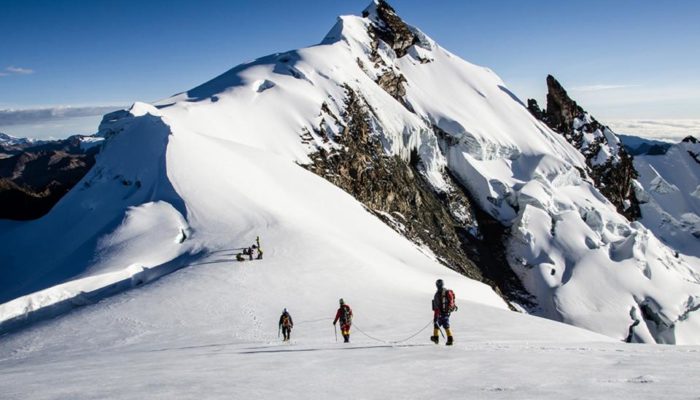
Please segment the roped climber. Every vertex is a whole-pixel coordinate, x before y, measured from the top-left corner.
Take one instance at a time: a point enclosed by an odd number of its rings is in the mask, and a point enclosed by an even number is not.
[[[435,344],[439,344],[439,331],[440,327],[444,327],[447,337],[446,345],[453,345],[453,338],[449,320],[451,312],[458,310],[455,301],[455,296],[453,291],[444,287],[444,283],[442,279],[437,279],[436,284],[437,290],[432,301],[432,307],[434,314],[433,322],[434,330],[433,334],[430,338]]]
[[[341,298],[339,301],[339,307],[337,311],[333,324],[334,326],[339,320],[340,322],[341,332],[345,343],[349,343],[350,339],[350,330],[352,323],[352,319],[353,315],[352,310],[349,305],[345,304],[344,300]]]

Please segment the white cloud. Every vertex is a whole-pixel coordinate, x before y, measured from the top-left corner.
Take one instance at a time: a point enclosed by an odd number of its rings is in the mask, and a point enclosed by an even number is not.
[[[8,66],[6,69],[7,72],[15,74],[30,74],[34,73],[34,70],[26,68],[12,66]]]
[[[637,136],[649,139],[655,139],[673,142],[677,142],[690,135],[700,138],[700,120],[696,119],[645,119],[641,120],[633,119],[611,119],[603,121],[603,123],[609,125],[616,133]]]
[[[638,87],[640,85],[623,85],[617,84],[619,85],[609,84],[596,84],[592,85],[588,85],[573,87],[569,90],[573,91],[584,92],[589,92],[609,90],[630,88],[634,87]]]
[[[0,77],[2,77],[14,75],[26,75],[33,74],[35,71],[32,69],[13,66],[9,66],[4,69],[5,70],[0,70]]]
[[[57,107],[52,107],[28,109],[0,109],[0,126],[7,126],[34,123],[58,120],[61,119],[102,115],[123,107],[119,106],[85,106],[81,107],[59,106]]]

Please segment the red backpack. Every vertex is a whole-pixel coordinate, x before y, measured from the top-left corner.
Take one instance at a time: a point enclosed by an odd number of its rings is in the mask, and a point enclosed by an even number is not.
[[[450,313],[458,310],[458,307],[456,305],[456,297],[452,289],[444,289],[442,292],[442,297],[441,301],[442,311],[448,313]]]

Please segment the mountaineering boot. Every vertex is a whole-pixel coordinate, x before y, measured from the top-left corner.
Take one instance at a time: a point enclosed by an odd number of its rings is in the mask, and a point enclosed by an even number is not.
[[[452,333],[450,328],[446,328],[445,331],[446,331],[447,339],[446,345],[450,346],[453,345],[453,338]]]
[[[430,340],[436,344],[440,343],[439,342],[439,329],[435,327],[434,326],[433,336],[430,337]]]
[[[344,343],[349,343],[349,337],[350,339],[349,335],[345,335],[343,336],[344,338]]]

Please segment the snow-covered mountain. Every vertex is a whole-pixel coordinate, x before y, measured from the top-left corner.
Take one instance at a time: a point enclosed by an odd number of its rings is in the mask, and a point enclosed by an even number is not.
[[[491,70],[468,63],[443,48],[419,30],[404,23],[384,1],[376,1],[359,16],[342,16],[319,45],[272,55],[236,67],[194,89],[152,104],[136,103],[130,109],[105,115],[99,134],[107,138],[94,168],[42,219],[25,223],[0,222],[0,302],[0,326],[10,329],[31,320],[146,283],[174,270],[229,259],[232,249],[250,244],[257,234],[263,239],[266,260],[253,281],[234,280],[230,291],[253,294],[248,285],[265,283],[287,295],[262,300],[238,299],[236,305],[245,306],[235,320],[249,325],[250,314],[273,313],[282,299],[298,309],[323,310],[316,298],[352,297],[359,305],[390,304],[395,319],[415,315],[394,306],[396,301],[420,308],[436,276],[447,276],[464,299],[505,309],[507,305],[623,340],[668,343],[698,343],[700,328],[700,273],[641,224],[623,217],[587,174],[591,160],[533,115]],[[488,283],[492,288],[452,273],[443,266]],[[371,312],[374,319],[381,319],[381,309]]]
[[[697,214],[698,201],[694,193],[698,187],[699,165],[697,139],[690,136],[677,145],[628,136],[620,137],[608,127],[603,125],[576,103],[556,79],[550,74],[547,78],[547,107],[543,111],[534,99],[528,99],[528,108],[533,115],[560,134],[586,158],[588,168],[586,172],[595,186],[627,217],[638,220],[673,250],[676,258],[683,258],[691,262],[697,269],[700,240],[700,218]],[[688,298],[689,312],[697,310],[700,306],[694,298]],[[665,177],[679,185],[669,183]]]
[[[639,174],[636,195],[640,200],[642,212],[641,222],[663,241],[682,255],[700,258],[700,156],[700,145],[695,137],[689,136],[681,142],[670,146],[663,152],[654,152],[635,156],[634,165]]]
[[[9,135],[0,132],[0,145],[13,146],[18,146],[31,145],[37,143],[37,141],[29,138],[19,138]]]

